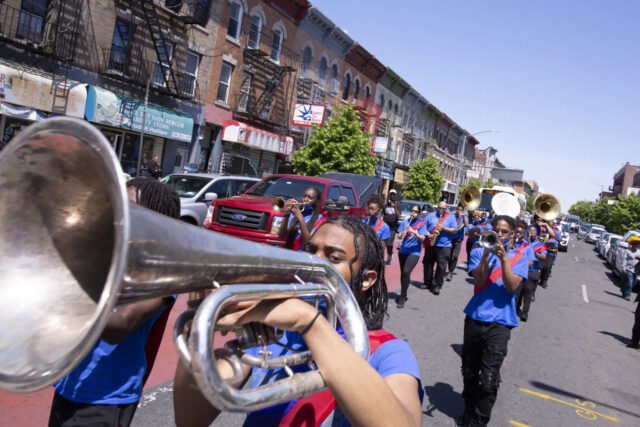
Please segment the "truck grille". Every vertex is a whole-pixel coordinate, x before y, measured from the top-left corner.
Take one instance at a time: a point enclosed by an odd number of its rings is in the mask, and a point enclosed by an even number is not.
[[[267,231],[269,212],[260,212],[223,206],[218,210],[216,211],[215,222],[216,222],[222,225],[228,225],[255,230]]]

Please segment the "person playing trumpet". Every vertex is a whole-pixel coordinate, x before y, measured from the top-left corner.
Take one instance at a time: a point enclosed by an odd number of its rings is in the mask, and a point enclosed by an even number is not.
[[[468,270],[469,274],[474,280],[474,294],[464,310],[465,317],[462,354],[463,396],[465,403],[465,411],[457,425],[468,426],[484,426],[489,423],[492,409],[496,399],[500,380],[499,370],[506,356],[511,329],[518,325],[515,303],[517,290],[523,281],[528,279],[529,260],[525,252],[512,247],[514,226],[514,219],[505,215],[495,215],[493,223],[493,230],[499,238],[493,249],[479,247],[472,250]]]
[[[285,202],[285,212],[284,217],[280,231],[280,239],[286,238],[285,248],[295,250],[300,250],[306,242],[310,239],[312,232],[316,229],[326,220],[320,213],[320,200],[323,194],[315,187],[309,187],[304,191],[301,203],[294,199],[290,199]]]
[[[444,282],[444,278],[452,246],[452,239],[458,231],[455,217],[451,215],[447,211],[447,203],[444,201],[440,201],[436,211],[428,215],[425,219],[427,227],[429,243],[425,245],[425,254],[423,259],[424,275],[424,282],[421,288],[430,290],[435,295],[439,295]],[[434,263],[436,266],[434,278]],[[431,241],[435,238],[435,243]]]
[[[457,226],[457,232],[451,239],[451,243],[452,245],[448,262],[448,273],[445,280],[449,281],[452,280],[455,269],[457,265],[457,261],[460,253],[462,242],[464,240],[465,230],[469,223],[464,211],[464,207],[462,204],[458,204],[455,215],[455,219]]]
[[[415,267],[420,257],[423,243],[427,234],[426,224],[419,217],[421,211],[419,205],[412,205],[410,212],[410,217],[402,222],[398,229],[399,236],[401,243],[399,249],[398,248],[401,273],[401,295],[396,299],[397,308],[403,308],[407,299],[407,295],[411,273]]]
[[[554,220],[550,220],[546,222],[542,219],[536,216],[536,223],[540,229],[540,237],[542,242],[547,248],[547,256],[541,267],[541,275],[539,285],[543,288],[548,288],[548,280],[551,274],[552,270],[558,250],[558,243],[562,238],[562,234],[558,228],[554,226]]]

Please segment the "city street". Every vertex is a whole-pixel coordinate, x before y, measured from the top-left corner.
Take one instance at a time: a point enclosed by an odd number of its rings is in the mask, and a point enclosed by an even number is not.
[[[634,303],[623,300],[608,274],[608,270],[593,250],[593,246],[572,239],[568,252],[559,254],[548,289],[538,289],[528,321],[512,331],[508,355],[501,371],[502,382],[490,425],[501,426],[523,426],[640,425],[640,399],[637,393],[637,384],[640,377],[640,352],[625,347],[633,322]],[[423,425],[450,426],[463,409],[460,358],[464,317],[462,310],[473,293],[473,288],[465,271],[459,268],[451,283],[447,281],[439,297],[416,287],[409,289],[409,300],[403,310],[396,309],[394,298],[400,282],[396,255],[393,263],[388,269],[387,276],[391,291],[389,307],[385,328],[409,342],[418,358],[425,390]],[[133,422],[134,426],[173,426],[171,380],[176,360],[170,333],[166,333],[161,351]],[[0,425],[44,425],[48,415],[51,389],[31,395],[16,395],[0,394]],[[212,425],[219,426],[234,426],[242,423],[242,414],[224,414]],[[412,277],[417,283],[422,277],[422,265],[418,264]],[[182,297],[170,316],[174,319],[183,305]]]

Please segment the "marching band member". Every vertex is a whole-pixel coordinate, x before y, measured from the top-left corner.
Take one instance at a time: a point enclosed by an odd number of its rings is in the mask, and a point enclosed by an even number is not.
[[[386,266],[391,264],[393,252],[393,247],[395,240],[399,217],[400,217],[399,204],[396,198],[397,192],[394,188],[389,191],[388,199],[384,209],[384,221],[388,226],[390,231],[390,235],[386,242],[387,256]]]
[[[423,258],[424,276],[424,282],[421,288],[430,290],[435,295],[439,295],[441,288],[442,288],[452,245],[451,240],[453,236],[457,233],[457,224],[455,218],[448,213],[446,209],[448,204],[444,201],[440,201],[436,211],[428,215],[425,219],[427,226],[427,236],[429,240],[425,245],[425,254]],[[431,244],[431,239],[435,239],[435,244]],[[434,278],[434,264],[436,265]]]
[[[328,403],[335,402],[336,410],[324,419],[313,419],[323,410],[312,411],[310,421],[308,409],[312,400],[327,396],[322,393],[249,413],[244,426],[299,425],[381,425],[421,426],[421,403],[424,393],[417,361],[408,344],[381,329],[387,306],[387,290],[384,278],[384,252],[383,245],[369,226],[352,217],[339,216],[328,219],[313,235],[303,250],[329,261],[352,287],[368,328],[372,351],[368,362],[353,350],[341,335],[314,306],[296,298],[238,303],[233,310],[219,319],[218,325],[227,327],[252,322],[259,322],[285,331],[280,343],[269,345],[266,349],[280,355],[290,353],[292,348],[299,350],[309,349],[331,393]],[[174,382],[174,405],[177,426],[207,426],[220,414],[201,394],[190,374],[179,361]],[[254,387],[288,376],[282,368],[265,370],[245,366],[245,375]],[[223,378],[229,378],[234,374],[226,359],[217,363]]]
[[[558,251],[558,243],[562,238],[562,234],[558,228],[553,226],[555,221],[551,220],[547,222],[538,217],[536,223],[540,229],[540,238],[547,248],[547,256],[541,268],[541,276],[539,286],[546,289],[548,286],[548,280],[551,274],[552,270]]]
[[[400,263],[401,275],[401,295],[396,299],[397,308],[403,308],[407,298],[407,293],[410,282],[411,273],[415,267],[420,257],[422,246],[427,234],[426,223],[419,218],[420,212],[420,206],[414,204],[410,211],[410,217],[403,221],[398,228],[398,233],[400,233],[401,244],[398,250],[398,255]]]
[[[481,213],[477,211],[473,213],[473,218],[470,224],[465,227],[465,234],[467,237],[466,245],[467,261],[467,266],[470,259],[471,250],[477,247],[479,242],[480,234],[485,230],[481,224]]]
[[[362,220],[371,226],[385,246],[387,241],[390,237],[390,230],[388,225],[386,224],[382,215],[382,209],[383,203],[381,198],[377,196],[371,196],[367,201],[367,211],[368,217]]]
[[[290,199],[285,202],[285,212],[280,233],[281,238],[286,237],[285,249],[300,250],[310,238],[311,234],[326,220],[320,213],[320,201],[322,194],[318,188],[314,187],[309,187],[304,192],[302,198],[303,206],[301,210],[298,200]]]
[[[464,239],[465,233],[465,229],[468,225],[467,215],[464,214],[464,208],[462,204],[457,205],[455,217],[457,233],[451,238],[451,246],[452,244],[450,255],[448,261],[448,273],[445,280],[449,281],[452,280],[461,248],[462,242]]]
[[[463,397],[465,401],[465,412],[459,420],[459,425],[468,426],[484,426],[488,424],[497,395],[500,380],[499,371],[506,355],[511,329],[518,325],[515,304],[515,294],[522,281],[528,278],[528,260],[525,252],[514,248],[508,249],[513,236],[514,219],[505,215],[495,215],[492,228],[498,235],[498,242],[492,250],[487,248],[477,248],[472,250],[468,270],[475,283],[474,294],[464,310],[466,316],[464,330],[464,342],[462,351]]]
[[[527,281],[520,287],[517,298],[517,312],[521,321],[526,322],[528,319],[528,314],[530,305],[533,300],[540,276],[540,261],[544,261],[547,255],[546,246],[537,239],[537,227],[534,225],[530,225],[527,233],[528,243],[532,251],[534,257],[530,263]]]

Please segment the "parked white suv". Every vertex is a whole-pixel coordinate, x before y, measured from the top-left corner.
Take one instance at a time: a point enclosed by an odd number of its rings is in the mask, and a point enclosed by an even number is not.
[[[205,218],[207,214],[208,208],[212,201],[233,196],[244,193],[248,189],[260,180],[259,179],[245,176],[235,176],[220,174],[198,173],[187,173],[183,174],[172,174],[165,177],[160,180],[170,186],[175,190],[180,197],[181,205],[181,220],[197,226],[203,226]]]

